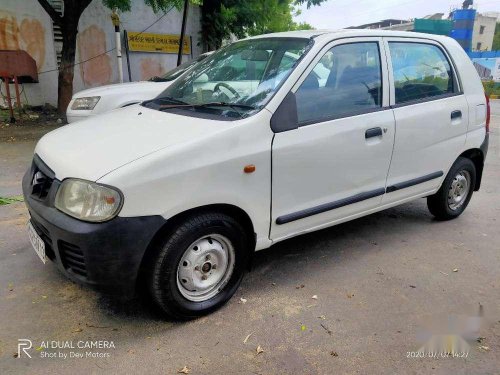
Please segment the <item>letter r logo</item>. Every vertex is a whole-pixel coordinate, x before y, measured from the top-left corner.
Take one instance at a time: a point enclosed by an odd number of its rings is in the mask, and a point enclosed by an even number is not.
[[[30,358],[31,358],[31,355],[26,351],[32,348],[32,344],[31,340],[27,339],[18,339],[18,358],[22,357],[21,356],[21,349],[24,353],[24,354]]]

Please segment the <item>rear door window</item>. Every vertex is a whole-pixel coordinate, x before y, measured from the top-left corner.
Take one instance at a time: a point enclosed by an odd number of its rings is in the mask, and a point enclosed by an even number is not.
[[[393,70],[395,91],[395,103],[398,104],[410,102],[418,100],[426,100],[456,92],[455,82],[450,64],[447,58],[441,49],[437,45],[409,42],[389,42],[389,46]]]

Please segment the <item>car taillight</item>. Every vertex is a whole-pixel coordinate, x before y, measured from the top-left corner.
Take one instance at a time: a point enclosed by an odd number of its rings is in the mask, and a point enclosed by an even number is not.
[[[488,95],[484,95],[486,96],[486,132],[489,133],[490,117],[491,116],[490,109],[490,100]]]

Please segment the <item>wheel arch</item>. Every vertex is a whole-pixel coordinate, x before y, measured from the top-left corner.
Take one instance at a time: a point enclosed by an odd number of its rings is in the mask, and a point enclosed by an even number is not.
[[[458,156],[470,159],[474,163],[476,170],[476,176],[474,188],[474,191],[478,191],[480,188],[484,166],[484,154],[482,150],[478,148],[474,148],[472,149],[468,149]]]
[[[237,206],[229,204],[210,204],[189,209],[179,213],[168,219],[166,222],[155,234],[147,247],[140,265],[137,283],[142,283],[145,278],[144,276],[149,264],[154,260],[159,243],[180,223],[190,217],[203,213],[214,212],[227,214],[239,222],[247,232],[252,242],[249,248],[251,249],[255,249],[256,241],[256,235],[253,223],[246,211]]]

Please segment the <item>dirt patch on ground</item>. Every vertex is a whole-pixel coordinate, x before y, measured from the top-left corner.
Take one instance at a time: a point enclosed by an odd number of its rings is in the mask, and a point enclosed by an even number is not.
[[[56,112],[56,111],[49,107],[38,107],[40,108],[26,109],[20,114],[15,112],[16,123],[10,123],[10,115],[8,110],[0,109],[0,142],[11,142],[37,140],[46,133],[59,127],[66,123],[65,118]]]

